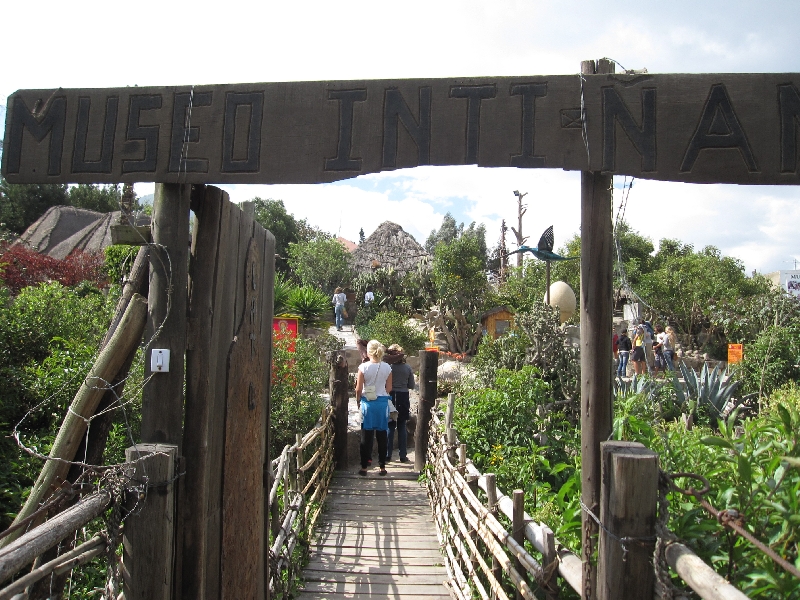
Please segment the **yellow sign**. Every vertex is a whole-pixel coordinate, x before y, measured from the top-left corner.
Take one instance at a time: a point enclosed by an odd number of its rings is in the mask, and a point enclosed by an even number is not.
[[[743,344],[728,344],[728,363],[733,364],[741,362],[743,355]]]

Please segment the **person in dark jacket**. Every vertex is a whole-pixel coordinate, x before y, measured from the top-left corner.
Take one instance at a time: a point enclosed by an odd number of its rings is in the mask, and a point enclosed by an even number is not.
[[[632,343],[627,334],[627,331],[623,329],[619,334],[618,345],[619,360],[616,373],[618,377],[623,377],[626,373],[627,365],[632,347]]]
[[[391,362],[392,374],[392,387],[390,394],[398,414],[395,422],[390,420],[389,425],[386,462],[390,462],[393,451],[394,434],[397,430],[398,449],[400,462],[408,462],[407,453],[407,433],[406,424],[409,418],[410,406],[410,394],[409,390],[414,389],[415,385],[413,370],[406,362],[403,348],[397,344],[392,344],[386,354],[400,354],[400,360]]]

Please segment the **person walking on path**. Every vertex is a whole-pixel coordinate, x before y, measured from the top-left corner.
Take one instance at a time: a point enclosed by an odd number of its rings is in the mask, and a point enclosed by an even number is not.
[[[399,354],[399,360],[391,364],[392,374],[392,384],[390,395],[398,414],[396,420],[389,422],[386,462],[391,462],[393,451],[393,446],[395,430],[397,431],[397,436],[399,459],[402,463],[408,462],[407,453],[407,433],[406,424],[409,418],[410,406],[410,394],[409,390],[414,389],[415,385],[413,370],[406,362],[403,348],[397,344],[392,344],[388,350]]]
[[[616,373],[619,378],[626,376],[627,365],[632,347],[632,343],[624,328],[619,334],[618,343],[619,360]]]
[[[342,331],[344,320],[346,297],[341,287],[337,287],[332,298],[332,303],[334,304],[336,331]]]
[[[392,369],[387,363],[383,362],[384,348],[378,340],[370,340],[367,345],[367,354],[370,360],[359,365],[356,381],[356,398],[361,411],[362,423],[360,451],[361,467],[358,474],[365,477],[371,461],[373,443],[373,439],[377,437],[380,470],[379,475],[386,476],[385,463],[389,414],[388,404],[390,397],[386,390],[392,388]]]

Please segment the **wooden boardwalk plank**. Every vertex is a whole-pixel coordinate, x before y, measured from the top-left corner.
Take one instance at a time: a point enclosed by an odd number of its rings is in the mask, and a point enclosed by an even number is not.
[[[386,477],[362,477],[337,474],[332,481],[322,520],[311,543],[309,564],[304,571],[304,588],[298,596],[299,600],[359,598],[429,598],[433,600],[452,597],[445,582],[447,577],[425,489],[408,473],[395,471],[389,466],[390,475]],[[401,475],[402,479],[394,478],[395,473]]]

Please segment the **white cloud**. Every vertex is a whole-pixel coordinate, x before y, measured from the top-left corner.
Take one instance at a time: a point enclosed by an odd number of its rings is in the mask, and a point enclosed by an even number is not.
[[[4,62],[0,96],[19,88],[94,87],[306,80],[576,73],[582,59],[611,56],[629,68],[647,68],[652,72],[800,72],[800,2],[789,0],[754,3],[741,0],[673,0],[665,4],[638,0],[586,0],[578,5],[552,0],[440,0],[409,0],[399,5],[363,0],[284,2],[229,1],[222,8],[204,3],[192,6],[176,0],[143,0],[134,6],[90,0],[67,3],[45,0],[37,4],[34,22],[27,3],[5,3],[0,14],[5,25],[4,42],[14,58]],[[485,223],[489,245],[496,242],[502,217],[509,226],[516,223],[515,188],[528,193],[523,230],[535,244],[542,230],[553,223],[558,246],[580,230],[579,175],[556,171],[436,167],[384,173],[333,184],[310,186],[227,186],[237,202],[257,195],[283,199],[289,211],[324,229],[355,240],[362,226],[367,235],[384,220],[395,220],[422,243],[448,210],[460,221]],[[671,236],[701,247],[710,243],[742,259],[749,269],[775,270],[800,252],[794,231],[800,220],[800,193],[797,189],[689,185],[636,181],[626,214],[631,226],[656,240]],[[136,185],[140,195],[152,191],[152,185]]]

